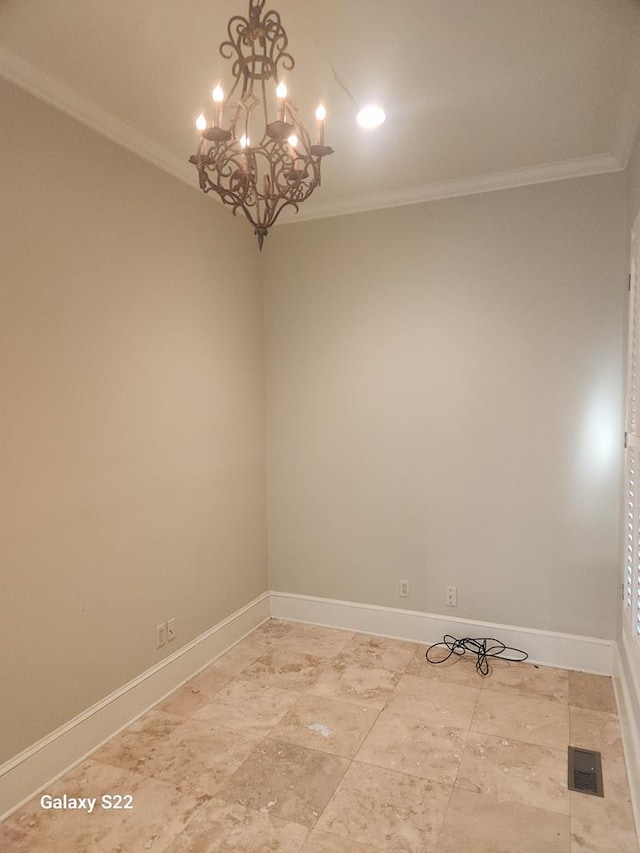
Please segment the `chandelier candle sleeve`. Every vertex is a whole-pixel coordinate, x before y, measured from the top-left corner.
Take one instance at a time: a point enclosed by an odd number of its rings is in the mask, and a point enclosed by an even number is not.
[[[285,122],[286,120],[286,100],[288,91],[284,82],[280,82],[276,89],[276,95],[278,99],[279,106],[278,113],[278,117],[280,121]]]
[[[215,105],[214,120],[214,125],[218,127],[222,127],[222,107],[224,99],[224,93],[221,87],[218,84],[214,89],[211,95]]]
[[[210,126],[202,113],[196,122],[200,135],[197,152],[189,160],[197,169],[200,189],[204,192],[214,191],[235,215],[240,209],[252,225],[261,249],[265,237],[285,207],[291,207],[296,213],[301,205],[321,183],[321,162],[334,150],[324,144],[326,110],[322,104],[316,112],[315,141],[311,139],[298,108],[288,97],[288,89],[283,79],[294,69],[295,61],[288,49],[288,37],[278,12],[266,8],[266,0],[249,0],[248,16],[234,15],[228,22],[226,39],[220,46],[220,55],[230,63],[233,80],[226,96],[220,83],[211,93],[214,110],[213,120]]]
[[[316,111],[316,145],[324,145],[324,124],[326,117],[326,110],[323,105],[319,105]]]

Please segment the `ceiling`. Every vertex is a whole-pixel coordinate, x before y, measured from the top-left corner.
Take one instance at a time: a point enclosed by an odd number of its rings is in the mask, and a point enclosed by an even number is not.
[[[625,168],[635,133],[640,105],[640,0],[393,0],[274,0],[266,6],[280,11],[297,67],[286,76],[290,95],[313,127],[315,105],[322,100],[327,107],[326,140],[337,152],[323,163],[323,185],[300,211],[304,218],[389,206]],[[247,0],[0,0],[0,74],[196,187],[197,175],[187,158],[196,151],[195,117],[210,108],[210,89],[220,80],[229,89],[230,68],[217,52],[231,15],[248,13]],[[384,104],[388,122],[376,131],[364,131],[355,124],[356,106],[375,101]]]

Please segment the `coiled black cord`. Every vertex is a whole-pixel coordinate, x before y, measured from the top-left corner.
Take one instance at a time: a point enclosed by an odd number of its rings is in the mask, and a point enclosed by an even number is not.
[[[458,639],[448,634],[443,637],[442,642],[431,645],[426,652],[426,660],[432,664],[441,664],[446,662],[452,655],[461,656],[468,652],[477,656],[475,667],[481,676],[489,675],[489,658],[498,658],[512,662],[522,662],[528,658],[528,654],[521,650],[509,647],[495,638],[466,638]],[[449,654],[441,660],[433,660],[428,656],[432,649],[445,646],[449,650]]]

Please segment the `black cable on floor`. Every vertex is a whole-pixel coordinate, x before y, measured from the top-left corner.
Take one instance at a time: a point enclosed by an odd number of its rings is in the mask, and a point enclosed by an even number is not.
[[[440,664],[446,662],[453,655],[462,656],[466,653],[475,654],[477,658],[475,666],[480,675],[485,676],[489,675],[489,658],[497,658],[512,662],[522,662],[528,658],[528,654],[521,650],[509,647],[495,638],[466,638],[458,639],[448,634],[444,636],[442,642],[431,645],[426,652],[426,660],[432,664]],[[449,654],[441,660],[433,660],[428,656],[432,649],[445,646],[449,650]]]

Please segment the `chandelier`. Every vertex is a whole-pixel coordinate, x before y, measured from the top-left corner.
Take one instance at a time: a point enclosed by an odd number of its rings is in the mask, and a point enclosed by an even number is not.
[[[266,0],[250,0],[248,18],[233,16],[227,25],[228,39],[219,46],[222,57],[233,60],[231,71],[235,81],[227,97],[218,84],[212,92],[213,108],[211,125],[202,113],[196,123],[201,137],[196,154],[190,157],[198,172],[200,188],[205,192],[214,191],[232,208],[234,216],[240,208],[253,226],[261,250],[265,236],[285,207],[293,207],[297,213],[299,207],[321,183],[321,160],[334,151],[324,143],[325,108],[321,104],[316,111],[316,123],[313,143],[298,110],[289,98],[281,72],[293,70],[295,61],[287,51],[288,37],[277,12],[264,10]]]

